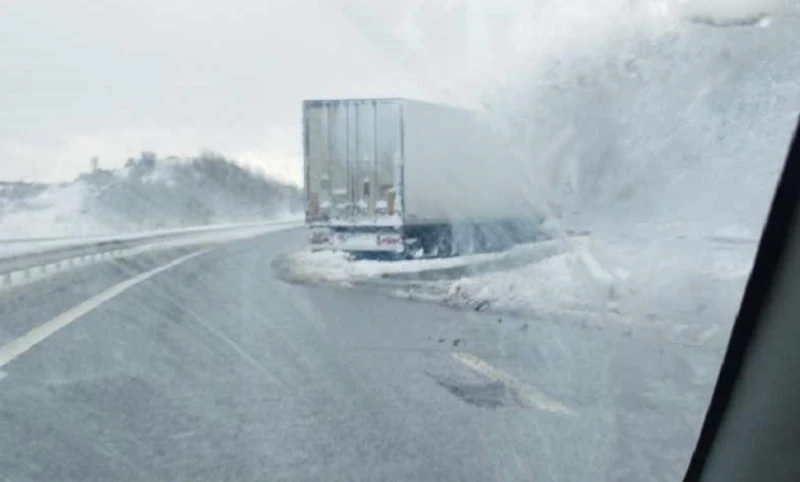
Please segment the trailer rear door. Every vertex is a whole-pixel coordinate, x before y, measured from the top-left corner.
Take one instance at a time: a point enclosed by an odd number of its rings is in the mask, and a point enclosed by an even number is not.
[[[304,106],[306,190],[308,200],[307,221],[313,224],[325,223],[333,225],[374,225],[399,224],[401,218],[402,142],[401,101],[368,99],[364,100],[339,100],[305,101]]]

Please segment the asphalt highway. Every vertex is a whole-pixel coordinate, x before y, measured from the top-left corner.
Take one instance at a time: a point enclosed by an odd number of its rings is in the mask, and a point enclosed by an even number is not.
[[[276,278],[269,263],[279,254],[302,248],[304,236],[298,229],[225,244],[191,246],[88,266],[0,292],[0,481],[288,480],[531,481],[678,481],[685,470],[710,394],[720,354],[710,350],[627,336],[624,330],[598,329],[563,320],[510,318],[391,298],[372,291],[325,288],[287,283]]]

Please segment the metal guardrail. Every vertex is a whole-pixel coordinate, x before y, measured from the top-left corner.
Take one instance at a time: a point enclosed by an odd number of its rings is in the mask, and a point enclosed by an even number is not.
[[[212,233],[242,230],[273,226],[277,227],[295,225],[299,222],[292,220],[243,225],[212,227],[205,229],[192,229],[180,232],[172,232],[141,236],[132,235],[122,236],[118,239],[105,239],[92,241],[76,239],[75,244],[29,251],[0,258],[0,285],[9,287],[12,283],[12,274],[22,272],[25,279],[29,279],[33,270],[38,268],[43,272],[50,266],[60,269],[65,266],[70,266],[91,261],[95,261],[120,255],[126,250],[158,242],[188,239]]]

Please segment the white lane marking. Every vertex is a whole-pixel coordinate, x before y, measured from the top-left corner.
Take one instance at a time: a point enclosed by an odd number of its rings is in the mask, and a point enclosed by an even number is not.
[[[517,391],[520,396],[522,402],[529,407],[541,410],[564,415],[578,415],[565,405],[544,394],[535,388],[518,380],[512,376],[492,366],[484,360],[474,355],[463,352],[457,352],[452,354],[453,358],[470,368],[493,381],[500,382]]]
[[[166,264],[119,283],[64,312],[53,319],[33,329],[26,334],[0,347],[0,369],[13,360],[61,329],[132,287],[160,273],[178,265],[210,250],[203,249],[178,258]]]

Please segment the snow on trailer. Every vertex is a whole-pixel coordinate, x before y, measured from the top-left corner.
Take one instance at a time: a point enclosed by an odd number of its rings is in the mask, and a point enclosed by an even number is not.
[[[343,99],[339,100],[310,100],[303,103],[306,216],[312,249],[334,249],[359,253],[384,253],[400,257],[417,254],[433,257],[503,249],[517,243],[534,239],[541,219],[524,159],[513,155],[499,130],[478,113],[454,107],[403,99]]]

